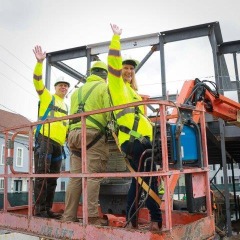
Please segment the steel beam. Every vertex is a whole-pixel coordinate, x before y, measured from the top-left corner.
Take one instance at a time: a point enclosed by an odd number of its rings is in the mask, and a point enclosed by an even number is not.
[[[222,43],[219,47],[219,52],[222,54],[236,53],[240,53],[240,40],[236,40],[238,41],[234,41],[226,42]]]
[[[51,64],[55,62],[61,61],[74,59],[83,57],[87,57],[86,56],[87,47],[85,46],[81,46],[79,47],[68,49],[61,50],[59,51],[51,52],[47,53],[47,58],[49,59],[49,63]]]
[[[159,33],[155,33],[151,34],[134,37],[126,38],[121,39],[121,49],[123,50],[137,48],[154,45],[158,43],[159,41]],[[106,41],[108,42],[104,42],[96,44],[91,44],[86,47],[90,49],[91,49],[91,53],[92,55],[97,54],[107,53],[109,48],[110,41]]]
[[[77,71],[69,66],[62,62],[54,62],[53,64],[52,62],[52,66],[53,66],[65,73],[77,80],[84,83],[85,81],[86,83],[86,76]]]

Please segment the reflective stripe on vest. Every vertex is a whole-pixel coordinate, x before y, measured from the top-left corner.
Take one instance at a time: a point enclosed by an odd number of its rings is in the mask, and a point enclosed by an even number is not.
[[[135,108],[126,108],[122,110],[116,114],[116,119],[117,119],[125,115],[126,114],[131,113],[135,113]]]

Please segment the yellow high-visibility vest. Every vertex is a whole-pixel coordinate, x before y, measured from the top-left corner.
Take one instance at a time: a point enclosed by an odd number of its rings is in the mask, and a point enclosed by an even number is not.
[[[38,117],[40,121],[42,119],[41,118],[45,113],[49,105],[53,98],[54,98],[54,108],[50,111],[49,112],[47,117],[48,119],[61,117],[66,116],[68,111],[67,106],[64,101],[65,100],[56,95],[52,95],[49,91],[45,86],[42,79],[42,63],[37,63],[34,70],[33,82],[36,90],[39,96],[40,101],[39,104]],[[66,120],[62,121],[57,121],[50,124],[44,124],[41,126],[40,133],[45,136],[48,137],[61,145],[63,145],[64,144],[66,140],[66,136],[68,128],[68,122],[69,121]]]

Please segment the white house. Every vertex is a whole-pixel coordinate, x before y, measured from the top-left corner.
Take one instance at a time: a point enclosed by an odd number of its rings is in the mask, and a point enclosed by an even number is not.
[[[5,144],[5,135],[4,130],[11,128],[15,126],[20,126],[27,125],[31,123],[28,119],[21,115],[12,113],[0,109],[0,174],[4,174]],[[28,135],[21,134],[17,134],[14,140],[14,147],[13,156],[12,163],[13,161],[12,167],[14,171],[19,172],[29,172],[29,139]],[[28,178],[21,178],[15,177],[17,178],[9,178],[8,185],[8,193],[26,193],[27,196],[28,188]],[[58,181],[56,192],[62,191],[65,192],[67,184],[68,179],[59,178]],[[69,151],[65,146],[65,150],[67,159],[63,161],[62,167],[62,171],[66,171],[69,170]],[[3,192],[4,186],[4,178],[0,176],[0,192]],[[9,132],[8,139],[11,139],[13,135],[16,131],[11,131],[13,132]],[[28,131],[28,127],[20,130]],[[7,171],[11,172],[10,167]],[[33,173],[34,171],[34,163],[33,165]],[[11,159],[7,160],[11,162]],[[32,161],[34,162],[32,158],[31,162]]]

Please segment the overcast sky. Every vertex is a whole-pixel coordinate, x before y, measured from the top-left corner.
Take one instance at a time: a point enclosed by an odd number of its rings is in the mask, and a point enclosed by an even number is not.
[[[0,108],[9,111],[15,112],[23,115],[30,119],[35,121],[37,116],[37,106],[38,98],[32,83],[32,72],[36,62],[32,49],[36,44],[40,45],[48,52],[71,48],[110,40],[112,35],[109,23],[115,23],[123,28],[123,38],[148,34],[211,22],[219,21],[224,41],[240,40],[240,23],[239,18],[240,0],[234,0],[151,0],[107,1],[91,0],[87,1],[79,0],[0,0],[0,80],[1,84],[0,93]],[[200,39],[190,41],[183,45],[176,43],[166,48],[167,57],[166,62],[166,70],[169,93],[175,93],[181,89],[184,80],[197,77],[202,78],[206,77],[213,78],[213,66],[210,47],[207,39]],[[145,67],[141,69],[137,75],[140,93],[151,95],[161,95],[159,55],[155,55]],[[131,52],[131,57],[142,58],[150,49],[143,49]],[[52,78],[56,78],[59,73],[53,69]]]

